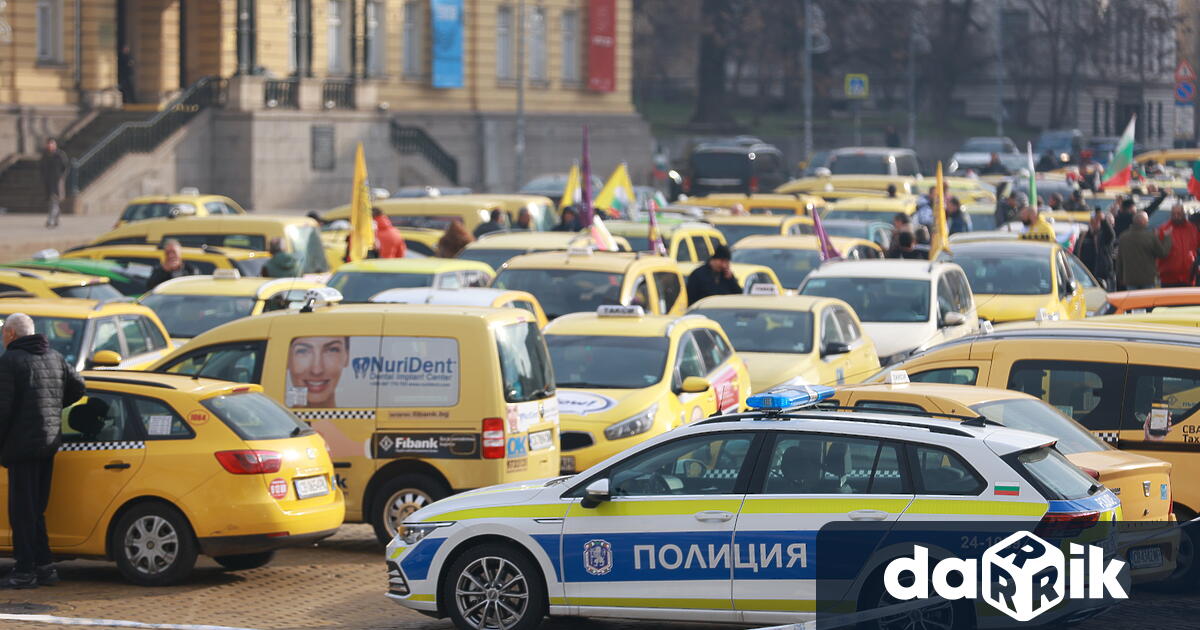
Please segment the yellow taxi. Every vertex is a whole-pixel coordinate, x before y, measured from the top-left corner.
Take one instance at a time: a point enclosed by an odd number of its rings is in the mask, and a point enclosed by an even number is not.
[[[903,196],[918,194],[924,191],[919,190],[920,181],[915,178],[906,176],[878,175],[844,174],[801,178],[785,183],[776,189],[775,193],[804,194],[822,197],[827,200],[842,199],[857,196],[886,196],[888,187],[895,186],[897,195]]]
[[[437,255],[438,243],[444,234],[444,231],[424,228],[398,228],[405,242],[407,251],[426,256],[433,257]],[[345,234],[343,233],[341,243],[343,254],[345,247]]]
[[[340,292],[347,303],[361,303],[369,301],[371,297],[383,291],[397,288],[430,287],[442,289],[453,289],[463,287],[487,287],[495,274],[487,264],[470,260],[431,258],[396,258],[392,259],[369,259],[341,265],[329,279],[328,285]]]
[[[548,320],[536,297],[528,292],[488,288],[469,288],[449,289],[427,288],[401,288],[387,290],[373,296],[370,302],[378,303],[451,305],[474,306],[496,308],[516,308],[526,310],[533,315],[540,329],[547,324]]]
[[[38,333],[46,336],[52,348],[59,352],[77,370],[93,367],[113,367],[136,370],[145,368],[170,352],[172,348],[167,331],[155,313],[147,307],[133,303],[129,298],[120,297],[110,300],[12,298],[0,299],[0,319],[12,313],[25,313],[33,319]]]
[[[343,521],[344,505],[324,439],[262,393],[261,387],[216,380],[138,372],[92,371],[82,373],[87,385],[86,398],[64,411],[62,444],[54,459],[54,474],[46,516],[50,548],[56,556],[113,559],[126,579],[138,585],[167,586],[187,580],[201,552],[229,570],[253,569],[268,564],[277,548],[309,544],[333,534]],[[0,511],[0,551],[11,552],[11,530],[6,511]],[[7,492],[6,481],[0,478],[0,492]]]
[[[480,194],[476,193],[458,196],[468,199],[476,199],[492,203],[506,212],[510,225],[515,226],[521,211],[525,210],[530,216],[531,220],[530,229],[534,231],[550,231],[558,224],[558,215],[554,202],[549,198],[541,195],[523,194],[504,194],[492,193]],[[593,194],[599,193],[595,190]]]
[[[948,259],[963,268],[975,297],[979,317],[995,323],[1039,319],[1081,319],[1087,315],[1087,300],[1080,282],[1076,281],[1070,270],[1066,252],[1056,244],[1035,240],[1018,239],[954,243]]]
[[[338,304],[338,292],[327,287],[310,291],[302,308],[238,319],[198,336],[154,367],[152,371],[262,384],[266,394],[312,425],[329,443],[339,486],[345,494],[347,521],[371,523],[380,542],[390,541],[400,530],[406,517],[421,507],[456,492],[498,484],[543,479],[559,472],[558,413],[553,375],[539,326],[528,311],[514,308],[393,304]]]
[[[142,296],[138,303],[153,310],[163,323],[173,342],[181,342],[235,319],[288,308],[293,304],[302,302],[309,289],[323,287],[324,283],[298,278],[243,278],[234,270],[219,270],[210,275],[185,276],[168,280]]]
[[[177,194],[144,196],[133,199],[126,205],[114,227],[131,222],[159,218],[169,218],[223,215],[245,215],[245,210],[233,200],[222,195],[200,194],[196,192],[182,192]]]
[[[822,216],[823,219],[838,220],[852,220],[890,224],[895,214],[902,213],[911,216],[915,214],[917,207],[917,198],[910,196],[887,198],[862,197],[843,199],[831,204]]]
[[[691,306],[688,312],[703,315],[719,323],[748,367],[753,391],[759,393],[778,386],[829,385],[859,382],[877,372],[880,366],[874,343],[863,333],[861,323],[851,307],[839,299],[804,296],[727,295],[704,298]]]
[[[710,215],[704,220],[723,234],[727,243],[731,246],[748,236],[759,235],[797,235],[814,233],[812,219],[808,217],[754,214],[750,215]]]
[[[732,262],[748,263],[765,265],[773,270],[785,288],[795,290],[810,272],[820,266],[820,245],[816,236],[810,235],[794,236],[749,236],[738,242],[732,249]],[[877,243],[863,239],[832,236],[829,240],[845,259],[871,259],[883,257],[883,251]]]
[[[717,413],[741,410],[750,391],[750,375],[717,322],[701,316],[667,317],[646,314],[637,306],[600,306],[595,313],[575,313],[555,319],[543,331],[554,368],[560,409],[562,473],[573,474],[654,436]]]
[[[675,261],[667,257],[635,253],[593,251],[589,249],[571,249],[564,252],[547,252],[516,256],[505,264],[491,284],[493,288],[526,291],[536,296],[550,319],[573,312],[594,312],[600,305],[633,305],[642,307],[648,313],[659,315],[682,315],[687,305],[685,282]]]
[[[706,223],[666,219],[658,223],[659,236],[667,250],[666,255],[678,261],[702,262],[707,260],[717,246],[726,244],[724,235],[711,225]],[[605,222],[605,226],[613,235],[625,238],[635,252],[650,252],[648,221],[615,220]]]
[[[340,262],[336,255],[326,254],[317,224],[313,219],[301,216],[255,214],[210,216],[181,219],[161,218],[127,223],[95,239],[90,245],[160,244],[166,239],[176,239],[185,247],[209,247],[245,249],[266,253],[271,240],[282,237],[286,250],[301,260],[303,273],[320,273],[328,270],[332,263]]]
[[[1167,149],[1150,151],[1138,154],[1134,158],[1134,162],[1139,165],[1152,161],[1161,165],[1191,171],[1194,162],[1200,161],[1200,149],[1194,148],[1183,148],[1179,149]]]
[[[113,286],[108,278],[74,273],[35,269],[0,268],[0,294],[6,294],[11,297],[60,298],[58,297],[104,300],[118,299],[123,295]]]
[[[1166,578],[1175,570],[1179,536],[1170,524],[1177,521],[1170,507],[1172,465],[1156,458],[1115,449],[1090,433],[1082,426],[1042,400],[1021,392],[991,387],[978,387],[939,383],[908,383],[903,371],[891,371],[891,383],[853,385],[840,388],[826,404],[863,410],[945,416],[963,420],[981,419],[999,423],[1011,428],[1049,435],[1056,440],[1055,447],[1075,465],[1120,496],[1124,520],[1158,522],[1163,525],[1161,534],[1126,546],[1119,551],[1134,565],[1131,576],[1135,582],[1152,582]],[[1134,533],[1138,539],[1148,534],[1147,529],[1137,528]],[[1143,492],[1147,482],[1155,492]]]
[[[730,270],[745,294],[767,292],[774,295],[780,295],[785,293],[785,289],[772,269],[764,265],[745,263],[730,263]],[[699,267],[708,263],[680,263],[676,264],[685,279]]]
[[[500,203],[492,199],[473,195],[453,195],[442,197],[400,198],[376,200],[372,205],[388,216],[393,226],[403,229],[408,228],[421,228],[442,232],[456,220],[461,221],[468,232],[472,232],[481,224],[489,220],[491,210],[502,207]],[[350,206],[348,204],[333,209],[322,215],[322,220],[328,223],[339,220],[350,220]]]
[[[959,198],[962,204],[975,203],[996,204],[996,190],[994,186],[976,178],[948,176],[943,178],[948,190],[948,196],[954,196]]]
[[[1091,317],[1089,321],[1118,324],[1126,323],[1162,325],[1171,326],[1200,327],[1200,308],[1192,307],[1160,307],[1151,312],[1140,312],[1106,315]]]
[[[825,199],[816,196],[800,194],[760,193],[750,195],[726,193],[718,193],[708,195],[691,197],[677,203],[681,205],[722,208],[732,208],[739,205],[751,215],[809,216],[815,211],[819,211],[825,207]]]
[[[181,258],[188,264],[203,274],[211,274],[220,269],[236,270],[243,276],[249,277],[261,275],[263,267],[270,258],[269,253],[245,249],[202,246],[204,247],[181,247]],[[61,254],[61,258],[109,260],[149,271],[158,266],[164,258],[160,244],[144,244],[94,245],[71,249]]]
[[[512,231],[510,232],[494,232],[486,234],[467,245],[457,256],[461,259],[478,261],[489,265],[492,269],[499,270],[509,259],[522,254],[551,251],[565,251],[574,247],[588,247],[594,242],[589,232],[544,232]],[[620,251],[632,251],[629,241],[622,236],[613,236]]]

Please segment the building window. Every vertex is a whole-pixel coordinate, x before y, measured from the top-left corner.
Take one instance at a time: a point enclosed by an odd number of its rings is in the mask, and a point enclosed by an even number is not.
[[[561,73],[563,84],[576,85],[580,82],[580,72],[579,13],[575,10],[567,10],[562,13],[561,19],[562,43],[562,68]]]
[[[514,53],[514,38],[513,31],[514,21],[513,10],[511,6],[501,5],[497,11],[496,56],[496,69],[498,79],[510,81],[515,79],[514,65],[513,61]]]
[[[369,0],[365,6],[366,72],[367,76],[383,76],[386,72],[386,46],[385,9],[383,0]]]
[[[330,0],[328,4],[327,24],[328,28],[328,73],[333,74],[350,74],[351,20],[349,13],[351,6],[349,0]]]
[[[289,50],[288,65],[289,73],[295,76],[311,76],[311,13],[309,0],[292,0],[289,4],[288,24],[289,30]]]
[[[403,73],[406,78],[418,78],[424,76],[424,57],[425,47],[424,36],[425,32],[421,2],[413,0],[404,4],[403,63]]]
[[[63,30],[61,0],[38,0],[36,7],[37,46],[37,61],[42,62],[62,62],[62,34]]]
[[[1165,136],[1163,124],[1163,102],[1159,101],[1156,106],[1157,108],[1157,135],[1160,139]]]
[[[527,47],[529,56],[528,67],[530,79],[532,83],[545,85],[548,80],[547,57],[547,31],[546,10],[542,7],[535,7],[531,12],[528,19]]]
[[[1092,125],[1092,134],[1096,136],[1101,135],[1100,126],[1100,107],[1099,100],[1093,98]]]
[[[1111,101],[1105,100],[1103,104],[1103,133],[1106,135],[1110,135],[1112,126],[1111,121]]]

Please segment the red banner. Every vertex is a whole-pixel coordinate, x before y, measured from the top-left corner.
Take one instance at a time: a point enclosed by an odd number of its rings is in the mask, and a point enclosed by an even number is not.
[[[597,92],[611,92],[615,90],[615,66],[616,12],[615,0],[590,0],[588,11],[588,89]]]

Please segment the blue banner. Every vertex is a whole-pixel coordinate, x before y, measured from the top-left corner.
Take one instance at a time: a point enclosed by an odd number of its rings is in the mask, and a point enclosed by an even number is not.
[[[431,0],[432,26],[433,41],[432,50],[432,86],[440,88],[463,88],[463,0]]]

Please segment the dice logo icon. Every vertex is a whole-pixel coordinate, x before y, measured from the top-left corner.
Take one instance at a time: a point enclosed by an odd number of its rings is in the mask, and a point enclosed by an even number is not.
[[[1018,621],[1029,621],[1064,600],[1066,559],[1062,552],[1039,537],[1026,532],[1016,532],[989,548],[982,556],[982,598],[995,608]]]

